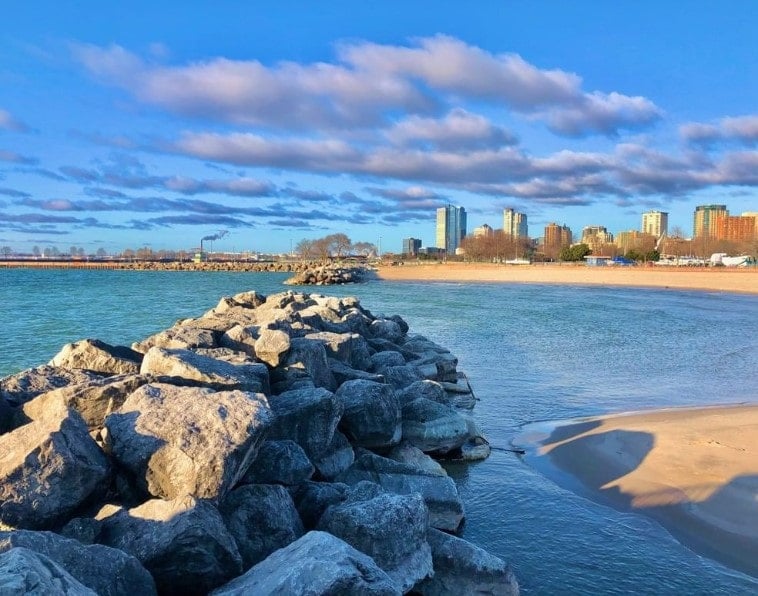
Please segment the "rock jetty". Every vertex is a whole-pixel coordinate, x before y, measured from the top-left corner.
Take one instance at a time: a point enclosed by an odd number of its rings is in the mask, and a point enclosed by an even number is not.
[[[445,348],[410,330],[401,316],[375,316],[355,299],[287,292],[266,297],[252,291],[221,299],[216,308],[126,347],[88,338],[64,346],[50,363],[0,380],[0,593],[120,594],[424,594],[519,594],[517,581],[507,563],[455,535],[466,516],[457,487],[436,459],[487,457],[486,446],[469,413],[475,399],[455,357]]]
[[[315,267],[309,267],[297,272],[295,275],[285,281],[285,285],[338,285],[365,281],[370,271],[365,267],[345,267],[333,265],[323,265]]]

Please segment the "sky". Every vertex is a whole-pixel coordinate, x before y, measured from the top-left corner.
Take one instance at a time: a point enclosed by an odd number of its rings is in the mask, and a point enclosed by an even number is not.
[[[435,208],[449,204],[465,206],[470,230],[482,224],[501,229],[503,208],[514,208],[528,215],[530,237],[538,237],[549,222],[569,225],[576,235],[586,225],[604,225],[611,233],[639,228],[644,210],[669,211],[669,225],[690,234],[695,205],[725,203],[732,214],[758,210],[758,3],[753,0],[708,1],[556,2],[546,0],[305,2],[79,1],[75,3],[30,0],[5,7],[0,35],[0,244],[19,252],[76,246],[90,253],[140,248],[193,250],[203,237],[220,236],[211,247],[218,251],[289,252],[299,241],[342,232],[355,241],[380,243],[382,252],[400,252],[406,236],[434,245]]]

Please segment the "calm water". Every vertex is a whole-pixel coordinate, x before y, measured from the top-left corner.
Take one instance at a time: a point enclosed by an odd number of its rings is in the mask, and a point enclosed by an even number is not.
[[[466,371],[480,400],[475,413],[492,444],[506,448],[524,424],[538,421],[669,406],[758,401],[758,297],[711,293],[525,285],[441,284],[372,282],[364,285],[314,290],[335,295],[355,295],[374,313],[401,314],[413,329],[450,348],[460,359],[460,369]],[[525,594],[758,594],[758,581],[695,554],[677,542],[655,522],[640,515],[617,512],[561,488],[511,453],[497,451],[484,463],[450,469],[458,481],[469,513],[464,536],[513,563]],[[0,270],[0,376],[48,361],[64,343],[91,336],[115,344],[130,344],[183,318],[197,315],[215,305],[220,296],[252,289],[265,293],[283,291],[284,274]]]

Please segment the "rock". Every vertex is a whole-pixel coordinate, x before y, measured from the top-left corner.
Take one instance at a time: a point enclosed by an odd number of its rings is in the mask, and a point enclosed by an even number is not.
[[[270,398],[269,402],[275,417],[268,436],[270,440],[293,440],[304,449],[310,459],[318,459],[327,453],[332,442],[339,421],[343,413],[343,402],[334,394],[321,387],[288,391]]]
[[[213,592],[213,596],[240,596],[252,594],[310,595],[327,594],[341,595],[398,596],[401,592],[384,571],[380,569],[372,559],[331,534],[313,531],[286,547],[275,552],[242,576],[235,579]]]
[[[132,349],[140,353],[145,354],[153,347],[157,347],[169,349],[218,348],[217,338],[219,333],[212,330],[194,326],[184,325],[179,325],[157,333],[142,341],[132,344]]]
[[[5,553],[0,555],[0,592],[3,596],[50,595],[73,596],[98,596],[95,592],[83,585],[56,563],[47,557],[24,548],[14,548]]]
[[[406,365],[404,366],[390,366],[385,368],[381,371],[385,378],[386,382],[396,390],[400,390],[411,385],[416,382],[423,379],[414,366],[410,365]]]
[[[234,538],[243,561],[243,568],[248,569],[267,557],[270,553],[295,541],[304,534],[303,525],[290,495],[284,487],[277,485],[268,485],[259,484],[242,486],[229,493],[221,503],[219,510],[229,531]]]
[[[426,379],[434,381],[456,382],[457,378],[457,367],[458,361],[456,357],[448,353],[440,353],[431,351],[424,354],[418,359],[412,362],[421,376]]]
[[[335,431],[333,438],[325,454],[314,460],[313,462],[318,472],[321,477],[328,480],[332,479],[350,467],[354,461],[355,457],[354,451],[352,446],[346,437],[340,431]]]
[[[399,443],[402,431],[399,403],[392,389],[389,385],[362,380],[351,380],[342,384],[335,394],[344,404],[344,413],[339,427],[355,445],[373,449],[379,449],[393,446]]]
[[[271,329],[262,329],[254,345],[254,350],[257,358],[272,367],[276,367],[280,365],[288,353],[290,349],[291,344],[289,335],[281,330]]]
[[[393,350],[389,350],[385,351],[377,352],[370,356],[372,369],[381,373],[384,368],[392,366],[405,366],[406,360],[400,352]]]
[[[446,392],[448,404],[459,408],[468,409],[472,409],[476,403],[476,399],[473,393],[466,377],[463,373],[458,372],[456,382],[440,382],[441,385]]]
[[[462,461],[480,461],[488,458],[491,453],[491,446],[482,436],[475,436],[473,437],[469,437],[465,443],[460,447],[460,454],[458,458]]]
[[[214,392],[205,388],[180,387],[164,384],[149,384],[133,392],[118,412],[110,415],[104,423],[108,431],[107,444],[116,460],[133,474],[141,488],[152,495],[170,499],[187,494],[207,499],[220,499],[241,479],[254,459],[272,421],[272,415],[265,395],[234,391]]]
[[[379,567],[385,571],[403,593],[407,592],[417,583],[433,573],[431,549],[426,540],[428,525],[428,511],[420,494],[401,495],[385,493],[362,495],[361,484],[351,489],[345,502],[329,507],[318,524],[318,529],[326,531],[343,540],[358,550],[372,557]]]
[[[0,434],[5,433],[13,427],[13,422],[15,415],[15,411],[7,402],[4,397],[0,397]]]
[[[45,412],[54,406],[52,402],[56,401],[77,411],[87,425],[90,430],[96,430],[102,427],[105,417],[120,407],[131,393],[148,382],[150,378],[140,375],[130,374],[97,379],[74,385],[70,385],[41,394],[22,406],[22,412],[28,420],[35,420],[43,416]]]
[[[325,348],[329,358],[338,360],[355,369],[366,370],[371,366],[371,357],[369,351],[368,344],[362,336],[356,333],[336,333],[325,331],[315,333],[310,333],[305,336],[305,340],[317,341],[321,343]]]
[[[136,557],[152,574],[160,594],[205,594],[242,572],[242,561],[234,540],[228,531],[219,512],[209,502],[186,496],[169,501],[155,499],[129,510],[121,510],[103,519],[100,540],[105,544],[122,550]]]
[[[298,487],[293,496],[295,505],[306,530],[315,529],[321,517],[328,507],[343,502],[347,497],[349,486],[343,483],[332,483],[307,481]]]
[[[371,373],[361,370],[357,370],[350,367],[339,361],[333,359],[329,359],[329,367],[339,388],[344,382],[351,380],[360,379],[383,383],[385,382],[384,376],[380,374]]]
[[[277,369],[273,376],[273,380],[281,380],[281,374],[285,375],[289,369],[304,372],[312,381],[316,387],[322,387],[332,391],[336,389],[336,382],[329,368],[326,351],[322,343],[308,340],[303,338],[295,338],[290,341],[290,350],[283,363],[282,369]]]
[[[0,398],[4,398],[10,406],[18,406],[43,393],[62,387],[89,382],[102,377],[91,372],[75,369],[67,369],[46,365],[39,367],[28,369],[14,375],[0,379]]]
[[[109,468],[107,459],[89,435],[87,427],[75,411],[59,406],[41,418],[0,436],[0,521],[11,527],[34,529],[46,529],[64,520],[99,489],[108,484]]]
[[[297,485],[310,479],[315,471],[314,467],[301,447],[293,441],[289,440],[267,441],[263,443],[258,451],[256,459],[250,466],[239,484],[270,484]]]
[[[207,357],[185,349],[167,349],[155,347],[150,349],[145,356],[140,370],[141,374],[184,379],[218,390],[231,390],[236,389],[253,392],[269,392],[268,372],[265,366],[261,364],[253,364],[237,365]]]
[[[464,509],[456,486],[451,478],[419,469],[411,465],[391,460],[362,449],[351,468],[337,476],[336,480],[351,485],[367,480],[376,483],[389,492],[400,494],[420,493],[424,499],[430,514],[430,526],[440,529],[453,532],[457,530],[464,518]]]
[[[244,353],[248,356],[252,358],[256,357],[255,345],[258,337],[258,328],[253,326],[246,327],[241,325],[236,325],[224,333],[221,337],[219,341],[220,346]]]
[[[418,398],[423,398],[443,404],[449,405],[446,393],[441,384],[437,382],[429,380],[417,381],[397,391],[396,394],[401,405],[401,407]]]
[[[217,348],[196,348],[191,351],[196,354],[216,360],[223,361],[235,365],[256,365],[255,358],[244,352],[225,347],[219,347]],[[258,369],[260,370],[262,374],[262,369]]]
[[[509,566],[503,560],[464,540],[431,528],[427,537],[432,550],[434,566],[434,575],[417,586],[416,591],[425,596],[457,596],[463,594],[518,596],[519,588],[516,578]]]
[[[374,338],[385,339],[396,344],[404,335],[400,325],[395,321],[388,319],[377,319],[372,322],[369,327],[369,332]]]
[[[20,530],[11,532],[0,532],[0,554],[15,548],[22,547],[47,557],[56,563],[83,585],[102,596],[114,596],[130,594],[138,594],[148,596],[156,593],[155,583],[150,575],[136,558],[120,550],[102,545],[84,545],[75,540],[68,539],[51,532],[36,532]]]
[[[387,458],[402,463],[407,464],[421,470],[438,475],[445,476],[448,474],[438,462],[422,451],[408,442],[404,441],[389,451],[386,455]]]
[[[254,291],[248,291],[239,293],[233,296],[232,300],[238,305],[245,308],[255,308],[262,305],[266,300],[265,296]]]
[[[112,346],[96,339],[85,339],[80,341],[64,345],[60,352],[53,357],[49,364],[57,367],[73,369],[81,369],[101,374],[111,375],[116,374],[135,374],[139,372],[142,354],[124,346]]]
[[[426,453],[433,452],[443,454],[458,448],[469,438],[467,421],[451,407],[423,398],[417,398],[403,407],[402,412],[402,438]]]

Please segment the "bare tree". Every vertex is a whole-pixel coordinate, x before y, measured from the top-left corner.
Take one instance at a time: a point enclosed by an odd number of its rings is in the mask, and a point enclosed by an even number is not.
[[[0,248],[0,254],[2,254],[3,258],[7,259],[9,257],[13,254],[13,250],[8,246],[4,246]]]

